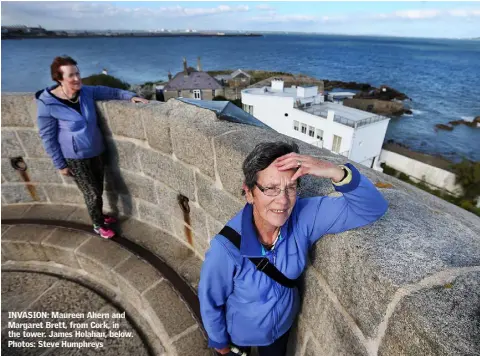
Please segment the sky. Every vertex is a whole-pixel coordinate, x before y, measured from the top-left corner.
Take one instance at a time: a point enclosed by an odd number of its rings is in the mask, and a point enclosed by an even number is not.
[[[432,2],[428,1],[416,2],[345,2],[341,1],[329,2],[233,2],[226,1],[214,2],[113,2],[77,1],[43,2],[1,1],[2,25],[14,25],[41,26],[47,29],[82,30],[182,30],[267,31],[306,32],[336,34],[447,38],[467,38],[480,37],[480,2]]]

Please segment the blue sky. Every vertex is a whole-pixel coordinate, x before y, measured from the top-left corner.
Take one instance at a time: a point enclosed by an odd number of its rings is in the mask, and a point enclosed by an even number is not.
[[[365,35],[383,35],[417,37],[465,38],[480,37],[480,2],[344,2],[340,1],[330,2],[145,2],[5,2],[1,3],[2,13],[2,25],[22,24],[35,26],[39,24],[48,29],[128,29],[143,30],[178,29],[250,31],[288,31]]]

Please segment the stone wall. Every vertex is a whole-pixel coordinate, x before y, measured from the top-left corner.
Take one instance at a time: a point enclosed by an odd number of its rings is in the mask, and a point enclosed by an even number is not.
[[[304,280],[302,310],[293,332],[289,355],[472,355],[480,353],[480,327],[478,309],[480,302],[480,219],[474,215],[396,179],[359,165],[361,172],[378,185],[390,204],[389,210],[383,218],[370,226],[323,238],[314,246]],[[258,142],[291,139],[266,129],[220,121],[213,112],[174,100],[162,104],[137,105],[124,102],[100,102],[97,108],[103,119],[108,145],[109,165],[105,197],[111,209],[126,215],[143,229],[130,231],[127,235],[163,258],[196,289],[202,259],[212,236],[245,204],[240,192],[242,180],[241,165],[244,158]],[[72,180],[60,176],[43,150],[35,125],[35,105],[31,94],[3,94],[2,99],[2,204],[12,206],[33,203],[83,205],[82,198]],[[325,180],[306,178],[304,182],[304,196],[335,194],[331,184]],[[302,152],[343,164],[345,158],[296,140]],[[26,161],[28,181],[10,166],[10,158],[20,156]],[[189,212],[183,212],[178,199],[185,202],[187,197]],[[143,232],[149,230],[163,232],[159,235]]]

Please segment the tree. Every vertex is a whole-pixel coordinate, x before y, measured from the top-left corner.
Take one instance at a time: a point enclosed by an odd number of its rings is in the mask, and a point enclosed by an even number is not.
[[[476,197],[480,196],[480,162],[475,162],[464,159],[462,162],[454,165],[452,167],[456,176],[456,184],[458,184],[463,188],[464,192],[464,197],[469,200],[473,201]]]
[[[98,74],[96,75],[92,75],[88,77],[82,79],[83,84],[88,85],[99,85],[125,90],[129,90],[130,86],[129,84],[115,77],[109,75],[103,74]]]

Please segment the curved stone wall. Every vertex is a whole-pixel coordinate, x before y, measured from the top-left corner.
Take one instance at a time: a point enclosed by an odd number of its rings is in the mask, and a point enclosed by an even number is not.
[[[376,184],[390,203],[389,211],[382,219],[370,226],[323,238],[311,251],[311,264],[305,274],[302,311],[292,337],[290,355],[466,355],[480,352],[478,309],[480,302],[480,218],[391,177],[357,165],[361,172]],[[121,225],[123,234],[161,257],[190,283],[193,288],[197,286],[202,259],[211,238],[244,203],[240,190],[242,181],[241,162],[256,144],[263,141],[292,140],[273,131],[219,120],[213,112],[174,100],[162,104],[137,105],[121,102],[101,102],[97,108],[103,119],[108,143],[109,165],[105,198],[111,208],[130,218]],[[44,152],[35,125],[35,105],[30,94],[2,95],[2,205],[19,205],[33,203],[83,205],[83,200],[73,182],[58,175]],[[303,181],[303,196],[335,194],[331,185],[327,180],[308,178]],[[298,141],[302,152],[338,163],[344,163],[344,158]],[[28,166],[28,183],[10,166],[10,158],[22,156]]]

